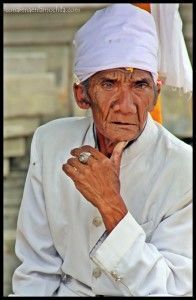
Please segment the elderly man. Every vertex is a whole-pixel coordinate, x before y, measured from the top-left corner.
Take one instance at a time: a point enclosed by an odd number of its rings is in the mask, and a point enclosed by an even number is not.
[[[191,295],[191,212],[191,175],[192,148],[178,139],[151,118],[150,113],[153,109],[160,91],[160,85],[157,79],[157,37],[153,17],[148,13],[130,4],[114,4],[95,13],[91,19],[75,34],[75,72],[80,82],[74,84],[74,93],[78,106],[83,109],[91,109],[92,117],[58,119],[42,126],[36,130],[32,141],[31,158],[18,220],[16,247],[16,254],[22,262],[13,275],[13,295],[26,296],[172,296]]]

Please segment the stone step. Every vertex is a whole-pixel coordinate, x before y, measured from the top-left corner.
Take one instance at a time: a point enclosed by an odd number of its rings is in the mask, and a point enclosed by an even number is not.
[[[22,170],[23,171],[19,170],[16,170],[18,171],[12,171],[10,174],[8,179],[4,180],[4,183],[6,187],[10,188],[11,186],[9,185],[11,181],[12,182],[15,184],[16,184],[25,178],[26,174],[26,171]]]
[[[3,176],[5,177],[9,175],[10,169],[9,159],[4,159],[3,166]]]
[[[42,31],[40,27],[39,30],[39,34],[37,30],[31,29],[27,30],[26,27],[24,27],[17,31],[12,29],[13,30],[7,31],[5,32],[4,41],[4,45],[7,46],[19,46],[23,45],[28,46],[33,46],[37,45],[42,46],[52,45],[56,46],[57,44],[64,45],[67,43],[72,43],[74,36],[74,34],[77,29],[63,27],[61,28],[53,28],[51,31],[49,27],[46,29]]]
[[[3,259],[4,277],[3,275],[4,281],[4,296],[6,296],[12,293],[12,279],[13,273],[15,270],[19,265],[21,263],[16,256],[14,248],[15,248],[15,243],[16,231],[15,229],[13,230],[4,230],[4,252]]]
[[[10,118],[4,120],[4,138],[23,137],[25,137],[33,134],[36,128],[40,125],[40,121],[39,118]]]
[[[4,142],[4,156],[5,158],[12,157],[24,156],[26,152],[25,138],[11,138],[9,139],[5,139]]]
[[[12,178],[11,177],[12,171],[9,176],[10,177],[7,177],[4,181],[4,190],[5,196],[8,195],[8,197],[14,188],[19,189],[23,188],[24,186],[25,181],[26,177],[27,176],[22,176],[24,177],[14,179]],[[13,194],[14,196],[14,193]]]
[[[40,46],[35,45],[31,44],[28,48],[24,45],[20,45],[17,47],[6,47],[5,46],[4,51],[7,55],[11,54],[12,55],[23,52],[37,53],[39,48],[46,56],[47,58],[47,72],[55,73],[57,85],[66,89],[67,91],[67,86],[70,75],[70,68],[72,68],[72,62],[71,58],[72,50],[70,46],[66,44],[65,40],[64,40],[62,45],[57,44],[59,43],[54,43],[54,44],[49,46],[48,44]],[[62,34],[60,33],[56,32],[57,37]],[[63,36],[66,35],[66,31],[65,33],[62,33]],[[55,33],[51,32],[50,32],[51,35]]]
[[[14,230],[12,229],[16,230],[17,224],[18,214],[18,210],[19,212],[18,208],[14,207],[4,207],[4,230]]]
[[[15,254],[10,255],[6,254],[5,253],[3,258],[4,268],[4,280],[3,278],[4,284],[4,296],[9,296],[7,295],[12,294],[12,280],[13,274],[16,269],[21,263],[17,258]]]
[[[14,253],[15,242],[16,236],[16,228],[14,229],[5,229],[4,232],[3,241],[4,239],[4,254],[11,255],[15,254]]]
[[[3,187],[4,193],[4,207],[16,207],[18,210],[18,208],[20,205],[23,193],[24,186],[26,178],[26,171],[18,171],[16,172],[12,171],[6,179],[4,179]]]
[[[55,75],[52,73],[41,73],[37,74],[14,74],[5,76],[4,80],[5,84],[4,90],[5,92],[4,107],[4,117],[21,117],[38,116],[54,113],[64,109],[63,104],[58,101],[58,95],[57,88],[55,84]]]
[[[23,157],[19,157],[11,158],[10,163],[11,168],[12,172],[15,171],[21,170],[27,172],[29,165],[30,160],[28,159],[30,159],[30,155],[27,155],[27,154]]]
[[[15,187],[8,190],[9,189],[4,189],[4,207],[7,208],[16,208],[18,210],[20,206],[23,194],[24,187],[23,187],[25,182],[22,183],[24,184],[19,187]]]
[[[31,73],[42,73],[47,71],[47,58],[46,53],[29,53],[25,52],[23,53],[5,53],[4,58],[4,74],[15,74],[22,73],[20,74]]]

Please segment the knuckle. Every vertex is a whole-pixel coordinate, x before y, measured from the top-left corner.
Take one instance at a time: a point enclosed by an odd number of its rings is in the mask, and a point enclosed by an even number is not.
[[[68,175],[69,173],[69,166],[68,165],[64,165],[63,168],[62,168],[64,173]]]
[[[67,169],[67,163],[65,164],[63,164],[62,169],[65,170]]]
[[[84,176],[88,176],[90,172],[89,168],[84,168],[83,173]]]
[[[81,183],[82,181],[83,183],[84,178],[85,177],[81,174],[76,177],[78,178],[74,178],[74,183],[76,187],[80,187]]]
[[[91,167],[93,171],[97,170],[97,169],[99,165],[100,164],[96,161],[94,161],[91,166]]]
[[[67,161],[67,164],[70,164],[71,160],[71,159],[70,157]]]
[[[70,164],[74,163],[76,159],[72,158],[69,158],[67,161],[68,164]]]
[[[81,147],[81,150],[88,151],[89,151],[93,148],[89,145],[85,145]]]
[[[80,149],[79,148],[75,148],[70,151],[71,155],[77,155],[78,152],[79,154]]]

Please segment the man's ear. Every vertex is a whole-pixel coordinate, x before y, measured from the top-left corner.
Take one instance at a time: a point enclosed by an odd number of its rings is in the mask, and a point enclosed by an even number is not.
[[[161,91],[162,83],[162,82],[158,80],[157,83],[157,87],[156,85],[157,91],[157,99]]]
[[[150,106],[149,108],[149,112],[151,112],[154,108],[157,103],[158,97],[160,93],[161,89],[161,82],[157,81],[157,84],[155,88],[155,93],[153,101]]]
[[[90,108],[90,102],[87,98],[86,92],[84,87],[83,85],[74,83],[73,87],[74,95],[77,105],[82,109],[86,109]]]

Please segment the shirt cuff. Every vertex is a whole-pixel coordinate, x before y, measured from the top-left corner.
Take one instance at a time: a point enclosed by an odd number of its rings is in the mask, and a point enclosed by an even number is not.
[[[129,211],[125,216],[112,231],[109,235],[106,231],[98,241],[90,253],[90,257],[96,265],[97,265],[101,268],[108,273],[109,272],[116,281],[120,280],[115,270],[126,252],[130,250],[134,243],[141,235],[146,235],[142,228],[135,220]]]

